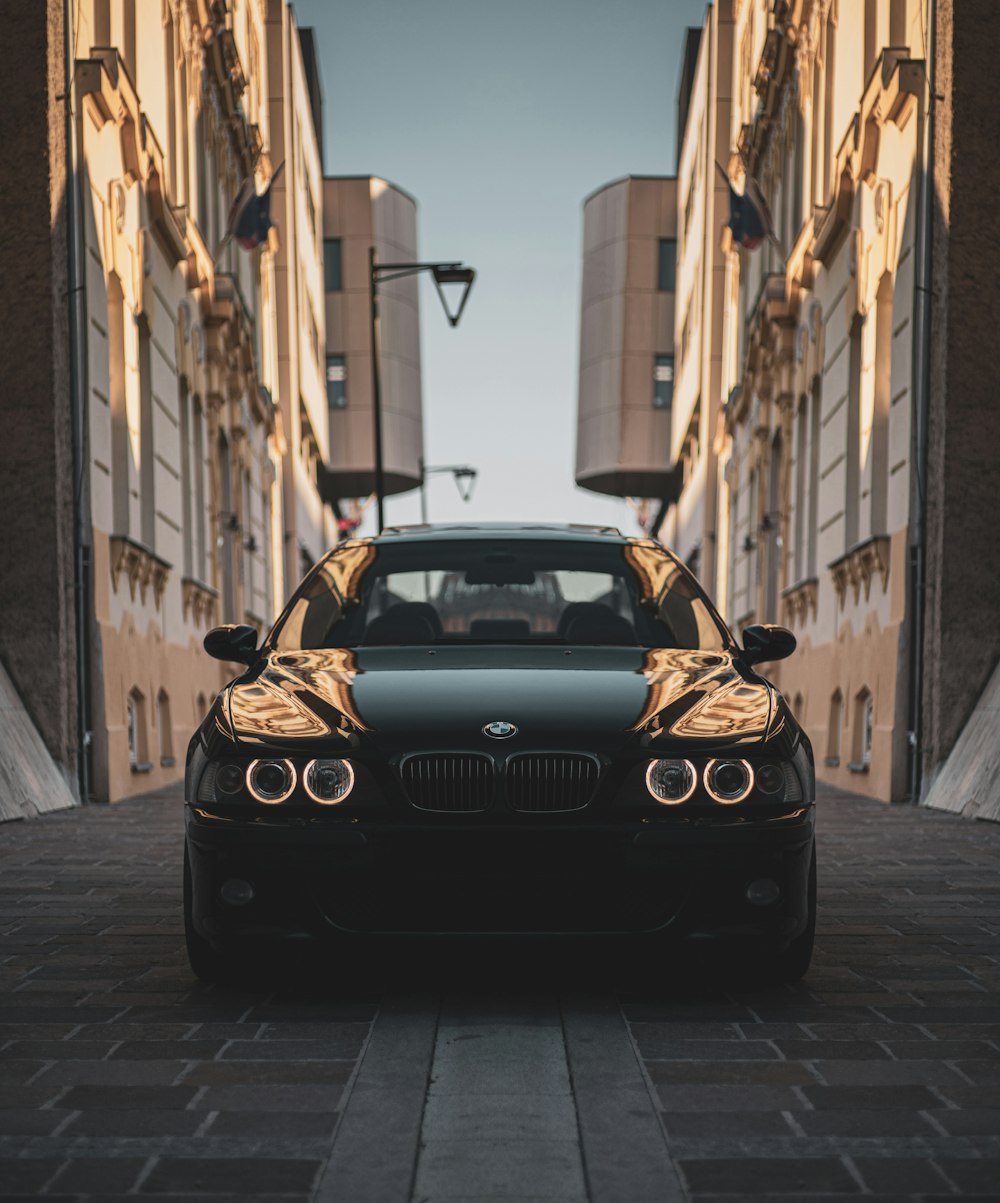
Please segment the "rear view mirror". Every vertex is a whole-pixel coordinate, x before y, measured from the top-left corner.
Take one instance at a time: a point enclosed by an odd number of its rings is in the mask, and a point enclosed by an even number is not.
[[[742,659],[749,665],[783,659],[791,655],[797,646],[797,642],[793,633],[785,628],[771,624],[755,624],[743,629],[743,652]]]
[[[507,564],[487,564],[469,569],[465,576],[465,583],[471,585],[533,585],[536,579],[533,569],[514,563]]]
[[[257,631],[253,626],[242,624],[226,624],[210,630],[204,638],[203,645],[209,655],[220,660],[252,664],[256,658],[257,648]]]

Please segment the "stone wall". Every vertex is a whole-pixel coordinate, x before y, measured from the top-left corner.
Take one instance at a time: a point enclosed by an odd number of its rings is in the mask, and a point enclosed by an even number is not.
[[[959,736],[1000,657],[1000,537],[996,501],[1000,440],[1000,407],[994,358],[1000,305],[1000,280],[995,261],[1000,231],[996,200],[1000,184],[1000,111],[993,98],[992,80],[1000,37],[1000,7],[992,0],[937,0],[932,212],[931,345],[927,480],[926,609],[924,633],[923,788],[925,793]]]
[[[4,44],[5,98],[0,115],[5,166],[0,184],[0,260],[4,267],[4,352],[0,359],[0,429],[3,441],[3,521],[0,525],[0,656],[30,716],[56,762],[75,788],[77,768],[77,703],[74,589],[74,532],[68,276],[64,7],[62,1],[5,2],[0,7]]]

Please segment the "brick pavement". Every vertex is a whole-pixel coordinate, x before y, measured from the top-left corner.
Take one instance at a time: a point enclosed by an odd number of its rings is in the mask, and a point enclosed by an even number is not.
[[[184,955],[180,909],[181,801],[177,790],[111,808],[94,807],[0,828],[0,1197],[113,1200],[137,1193],[165,1201],[194,1196],[223,1200],[308,1200],[331,1145],[345,1086],[349,1083],[375,1015],[375,1001],[324,985],[273,991],[210,989],[193,980]]]
[[[821,797],[819,831],[819,922],[814,965],[804,982],[778,990],[749,990],[734,994],[678,985],[667,994],[624,997],[623,1008],[651,1086],[658,1097],[670,1151],[691,1198],[698,1200],[878,1197],[881,1201],[964,1197],[1000,1200],[1000,826],[958,820],[938,812],[879,804],[830,793]]]
[[[582,974],[521,957],[506,961],[481,999],[562,997],[563,1015],[572,1018],[574,991],[620,988],[623,1010],[683,1185],[694,1200],[1000,1198],[1000,828],[936,813],[830,796],[822,799],[818,952],[813,971],[802,985],[764,990],[713,986],[668,965],[663,979],[634,983],[595,961]],[[113,1199],[308,1200],[319,1188],[346,1097],[376,1014],[375,987],[362,982],[281,984],[279,990],[211,989],[193,982],[184,960],[180,919],[180,809],[177,795],[56,815],[0,828],[0,1198]],[[450,994],[468,966],[453,967],[450,979],[431,961],[416,984],[428,994]],[[581,1124],[587,1197],[598,1203],[604,1188]]]

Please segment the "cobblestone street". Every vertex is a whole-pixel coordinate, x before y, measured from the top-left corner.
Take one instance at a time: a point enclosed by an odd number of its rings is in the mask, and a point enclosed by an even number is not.
[[[0,829],[0,1008],[0,1192],[3,1198],[114,1199],[125,1197],[374,1201],[538,1200],[631,1203],[684,1198],[1000,1199],[1000,826],[825,794],[820,801],[820,924],[814,969],[795,987],[742,990],[712,985],[684,970],[641,973],[573,952],[554,957],[502,952],[471,959],[438,954],[360,974],[356,968],[259,990],[207,988],[190,976],[183,950],[180,907],[181,809],[177,792],[117,806],[66,812]]]

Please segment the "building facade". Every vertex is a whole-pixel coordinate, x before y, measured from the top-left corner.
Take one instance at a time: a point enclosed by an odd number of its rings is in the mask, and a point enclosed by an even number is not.
[[[673,500],[675,487],[670,454],[674,389],[675,353],[674,343],[677,229],[676,180],[672,177],[628,177],[603,186],[585,200],[576,469],[577,484],[601,493],[655,499],[662,506]]]
[[[298,27],[287,0],[83,0],[72,7],[51,1],[19,7],[10,27],[23,43],[10,139],[24,151],[24,194],[0,193],[6,259],[16,263],[27,245],[33,267],[18,305],[5,309],[9,329],[31,353],[5,367],[2,407],[11,461],[4,495],[24,518],[0,531],[7,562],[21,566],[3,578],[0,685],[8,735],[0,738],[0,774],[15,782],[16,802],[0,808],[0,818],[33,812],[32,783],[48,780],[46,806],[71,805],[75,797],[114,801],[180,780],[187,741],[232,670],[205,655],[201,642],[211,626],[230,621],[266,630],[303,573],[338,540],[338,501],[371,491],[372,465],[367,246],[387,260],[416,259],[415,203],[385,181],[323,183],[322,92],[315,38]],[[422,444],[418,300],[413,279],[383,285],[382,358],[390,491],[419,484]],[[328,295],[324,240],[324,188],[331,197],[331,233],[344,247],[343,295]],[[328,389],[328,352],[349,363],[346,405]],[[11,733],[33,729],[40,735],[30,755]],[[327,352],[328,308],[336,335]],[[35,759],[52,756],[42,774]]]
[[[908,648],[912,641],[910,562],[916,289],[926,77],[921,52],[921,6],[916,2],[833,3],[816,0],[778,6],[745,0],[735,4],[730,173],[740,187],[750,175],[770,204],[776,236],[756,250],[731,250],[739,300],[729,315],[737,327],[724,368],[725,438],[720,457],[721,514],[727,525],[724,599],[729,618],[738,629],[752,622],[780,622],[794,630],[800,645],[795,657],[775,668],[775,677],[813,741],[820,778],[847,789],[897,801],[910,792]]]
[[[277,229],[273,267],[277,395],[282,422],[282,505],[284,526],[281,537],[284,591],[289,593],[313,564],[336,540],[336,523],[321,491],[323,467],[330,458],[325,382],[325,316],[322,245],[323,233],[323,172],[320,145],[321,99],[313,38],[302,38],[288,0],[266,0],[266,59],[273,86],[270,95],[271,156],[275,169],[281,164],[272,192],[272,209]]]
[[[275,397],[280,396],[273,342],[265,334],[274,324],[273,254],[268,246],[248,252],[226,237],[227,214],[243,182],[250,177],[261,191],[271,177],[265,15],[256,0],[210,5],[191,0],[93,0],[78,7],[77,46],[88,48],[75,64],[76,137],[85,297],[86,457],[92,647],[90,670],[91,793],[110,801],[178,779],[186,742],[226,675],[204,656],[200,640],[216,622],[248,622],[262,630],[270,623],[283,589],[274,572],[276,494],[281,478]]]

